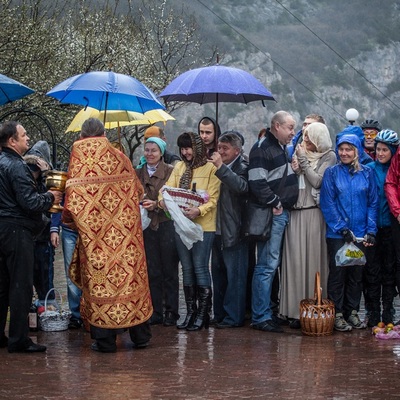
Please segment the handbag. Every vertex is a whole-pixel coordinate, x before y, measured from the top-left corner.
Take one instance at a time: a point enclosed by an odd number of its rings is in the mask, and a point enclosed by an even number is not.
[[[243,231],[244,235],[246,238],[258,241],[265,241],[269,240],[271,235],[272,217],[272,208],[262,206],[251,200],[248,201],[245,213],[245,219]]]
[[[248,201],[245,213],[245,219],[243,233],[246,238],[258,241],[268,241],[271,236],[272,221],[273,217],[272,207],[259,204],[255,198],[250,198]],[[286,163],[285,170],[276,192],[279,193],[286,181],[288,169],[288,163]]]

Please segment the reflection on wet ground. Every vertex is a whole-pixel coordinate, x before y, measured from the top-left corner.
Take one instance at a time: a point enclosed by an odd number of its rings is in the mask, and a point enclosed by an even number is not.
[[[284,327],[284,334],[268,333],[253,330],[247,325],[241,328],[220,330],[212,328],[198,332],[179,331],[173,327],[154,326],[152,343],[147,349],[133,350],[128,333],[119,336],[117,353],[111,354],[96,353],[90,350],[91,337],[86,331],[40,332],[32,336],[39,342],[48,345],[46,354],[8,354],[6,349],[0,349],[0,399],[156,399],[322,399],[369,399],[397,397],[400,389],[399,371],[400,351],[400,342],[395,340],[379,341],[372,336],[369,330],[353,331],[349,333],[335,333],[331,336],[318,338],[303,336],[299,331]]]

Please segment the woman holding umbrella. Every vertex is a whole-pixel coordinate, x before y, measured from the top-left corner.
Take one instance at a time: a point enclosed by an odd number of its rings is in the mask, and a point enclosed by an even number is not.
[[[166,185],[171,187],[204,192],[206,199],[205,203],[197,207],[189,207],[185,209],[185,216],[202,227],[203,231],[203,241],[196,242],[190,250],[185,245],[176,233],[177,248],[182,267],[184,291],[187,308],[187,314],[183,322],[178,325],[178,329],[186,329],[190,331],[200,330],[209,326],[211,303],[211,277],[209,269],[209,262],[212,245],[216,229],[216,210],[220,187],[220,181],[215,175],[216,167],[211,163],[207,162],[206,149],[200,136],[192,132],[185,132],[178,137],[177,142],[182,160],[176,164]],[[161,198],[159,206],[166,207],[164,202]],[[196,299],[198,297],[198,307]]]

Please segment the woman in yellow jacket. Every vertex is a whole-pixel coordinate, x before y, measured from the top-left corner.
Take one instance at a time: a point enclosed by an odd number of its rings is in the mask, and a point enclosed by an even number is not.
[[[182,268],[185,299],[187,307],[187,314],[183,323],[177,325],[178,329],[186,329],[190,331],[198,330],[209,327],[211,304],[211,277],[209,269],[209,262],[212,245],[216,229],[216,222],[217,204],[219,195],[220,181],[215,175],[216,168],[212,163],[207,162],[206,149],[199,135],[192,132],[185,132],[178,137],[177,142],[182,160],[176,164],[166,185],[172,187],[195,190],[205,194],[206,202],[198,207],[187,208],[184,213],[186,217],[199,224],[204,230],[203,241],[197,241],[189,251],[185,245],[176,233],[176,244]],[[165,207],[162,199],[159,205]]]

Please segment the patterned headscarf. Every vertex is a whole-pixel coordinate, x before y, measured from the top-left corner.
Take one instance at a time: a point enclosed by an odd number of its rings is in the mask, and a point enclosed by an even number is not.
[[[200,136],[192,132],[185,132],[178,137],[178,146],[181,147],[180,144],[181,140],[189,139],[193,150],[193,157],[191,161],[187,161],[183,156],[182,159],[186,165],[186,169],[181,178],[180,177],[179,187],[185,189],[190,189],[193,173],[193,169],[199,168],[207,163],[206,148]]]

